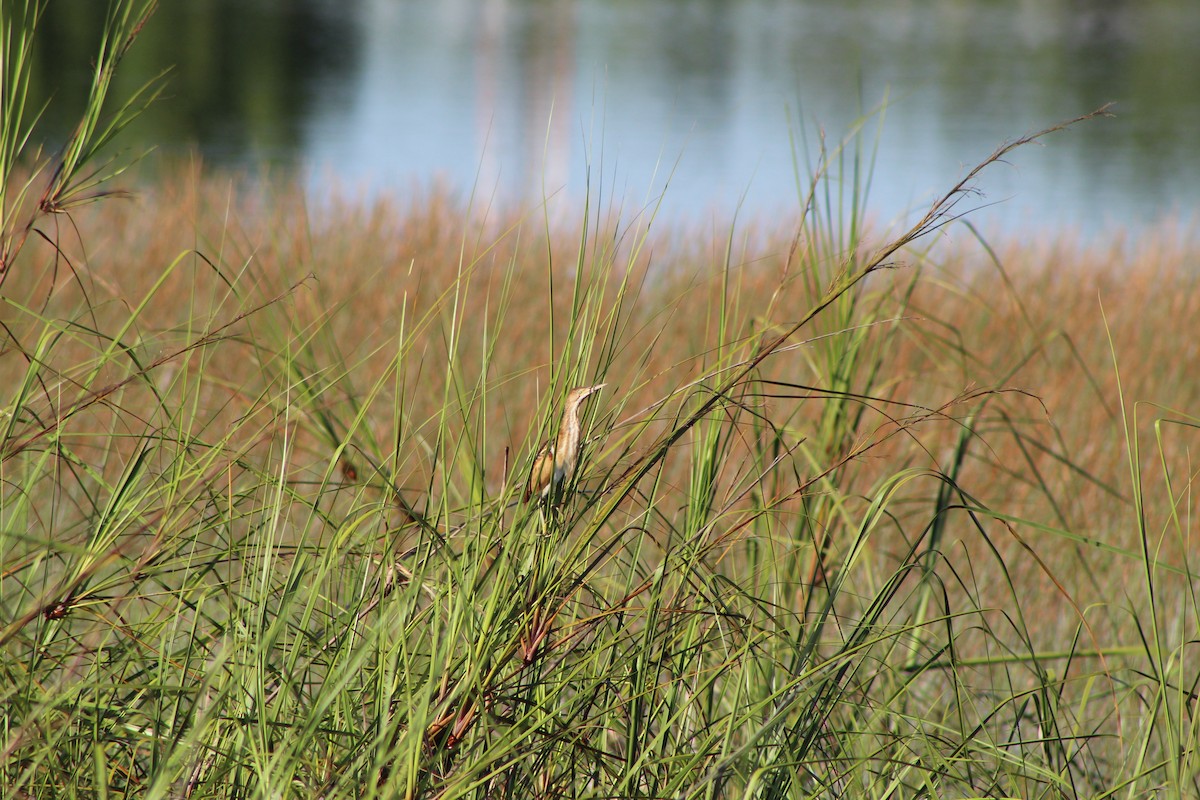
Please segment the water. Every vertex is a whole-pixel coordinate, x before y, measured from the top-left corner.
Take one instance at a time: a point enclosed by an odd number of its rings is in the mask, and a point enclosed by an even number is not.
[[[797,165],[802,174],[816,150],[820,130],[835,144],[863,114],[887,100],[886,112],[869,122],[865,146],[875,162],[869,206],[884,221],[909,217],[1002,142],[1115,101],[1116,118],[1088,123],[1026,149],[984,178],[980,226],[1026,232],[1066,228],[1097,236],[1118,226],[1136,228],[1174,216],[1191,219],[1200,199],[1200,46],[1200,4],[1190,0],[1029,0],[1009,3],[957,0],[882,4],[853,0],[165,0],[132,55],[126,89],[165,67],[174,67],[167,96],[130,135],[172,152],[197,145],[210,162],[243,166],[266,162],[298,168],[315,200],[333,190],[407,193],[414,184],[442,180],[462,190],[530,203],[548,195],[576,204],[589,185],[633,211],[669,185],[663,207],[668,216],[729,216],[740,204],[746,214],[787,216],[797,206]],[[38,68],[38,86],[68,106],[81,98],[104,4],[88,0],[52,2]]]

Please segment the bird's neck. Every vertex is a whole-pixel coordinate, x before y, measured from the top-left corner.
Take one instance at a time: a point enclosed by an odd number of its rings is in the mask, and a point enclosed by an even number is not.
[[[573,466],[577,458],[580,441],[579,432],[580,426],[578,416],[578,405],[571,405],[565,410],[558,434],[556,446],[556,452],[563,463]]]

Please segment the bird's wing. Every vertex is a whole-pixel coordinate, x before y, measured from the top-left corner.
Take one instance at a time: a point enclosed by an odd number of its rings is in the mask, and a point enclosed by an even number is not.
[[[553,481],[555,465],[554,453],[555,449],[553,442],[549,442],[540,449],[534,461],[523,499],[527,502],[535,493],[540,494]]]

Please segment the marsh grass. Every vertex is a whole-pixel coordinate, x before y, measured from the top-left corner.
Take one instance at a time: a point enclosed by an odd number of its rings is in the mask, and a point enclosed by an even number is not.
[[[183,166],[127,202],[58,209],[6,198],[0,517],[0,668],[4,672],[0,778],[5,797],[970,797],[1188,796],[1196,792],[1196,606],[1191,528],[1192,343],[1171,336],[1171,319],[1194,315],[1195,244],[1167,252],[1151,239],[1139,264],[1065,243],[1057,253],[995,245],[948,221],[971,202],[974,172],[907,232],[870,232],[862,135],[815,155],[795,223],[775,231],[745,222],[718,236],[589,199],[574,222],[432,190],[399,203],[307,205],[287,180],[246,182]],[[535,447],[551,431],[569,387],[602,380],[610,386],[588,409],[581,477],[563,509],[516,502]],[[31,186],[10,157],[6,186]]]

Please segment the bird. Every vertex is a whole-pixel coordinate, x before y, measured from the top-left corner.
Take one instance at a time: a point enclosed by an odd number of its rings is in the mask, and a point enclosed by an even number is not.
[[[574,388],[568,393],[562,418],[556,438],[543,444],[535,457],[524,495],[526,503],[536,494],[540,500],[549,498],[552,504],[559,500],[563,485],[573,476],[581,447],[579,410],[585,399],[607,386],[603,384]]]

